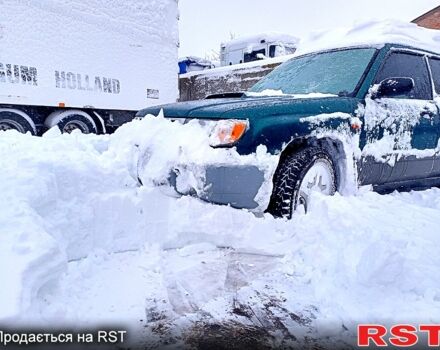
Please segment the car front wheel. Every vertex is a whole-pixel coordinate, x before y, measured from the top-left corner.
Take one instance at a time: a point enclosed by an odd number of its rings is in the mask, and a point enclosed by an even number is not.
[[[317,147],[309,147],[289,155],[282,160],[274,176],[273,182],[274,186],[269,206],[267,211],[276,217],[282,217],[290,219],[294,211],[299,210],[307,212],[312,197],[314,192],[319,192],[326,195],[333,195],[336,190],[336,174],[334,164],[330,156],[323,148]]]

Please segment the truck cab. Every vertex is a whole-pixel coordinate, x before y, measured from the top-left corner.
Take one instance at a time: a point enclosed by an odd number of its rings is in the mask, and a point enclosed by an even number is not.
[[[290,35],[273,33],[271,34],[263,34],[255,36],[242,37],[237,39],[232,40],[226,43],[221,43],[220,54],[221,66],[240,64],[259,60],[293,54],[296,50],[299,39]]]

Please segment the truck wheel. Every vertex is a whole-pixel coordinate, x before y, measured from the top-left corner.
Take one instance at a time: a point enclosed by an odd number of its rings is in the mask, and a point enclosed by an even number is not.
[[[70,133],[76,130],[80,130],[82,133],[86,134],[93,133],[97,133],[97,128],[94,122],[80,115],[69,115],[61,120],[58,125],[62,133]]]
[[[36,128],[30,117],[22,111],[5,109],[0,109],[0,131],[13,130],[19,131],[21,133],[25,133],[29,132],[33,135],[36,135]]]
[[[45,124],[46,128],[50,128],[57,125],[62,133],[70,133],[76,130],[78,130],[85,134],[93,133],[97,133],[98,129],[93,119],[86,113],[82,111],[58,111],[53,113],[46,119]]]
[[[311,196],[314,191],[317,191],[327,195],[333,195],[336,190],[336,176],[335,167],[331,158],[326,151],[319,147],[308,147],[286,157],[279,166],[274,176],[274,187],[270,202],[267,211],[276,217],[283,217],[291,220],[293,211],[301,208],[306,213],[307,211]]]

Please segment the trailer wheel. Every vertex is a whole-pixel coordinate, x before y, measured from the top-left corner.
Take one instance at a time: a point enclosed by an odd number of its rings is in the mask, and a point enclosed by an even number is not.
[[[85,134],[93,133],[97,133],[98,131],[97,127],[94,121],[86,112],[80,111],[70,110],[72,111],[58,111],[53,113],[46,119],[45,124],[46,128],[50,128],[57,125],[62,133],[70,133],[76,130],[78,130]]]
[[[30,117],[22,111],[11,109],[0,109],[0,131],[15,130],[21,133],[25,133],[29,132],[33,135],[36,135],[36,128]]]

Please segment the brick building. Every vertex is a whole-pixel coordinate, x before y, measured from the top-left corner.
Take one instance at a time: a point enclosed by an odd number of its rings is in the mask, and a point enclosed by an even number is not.
[[[420,26],[432,29],[439,29],[440,31],[440,6],[439,6],[413,20],[412,22],[417,24]]]

